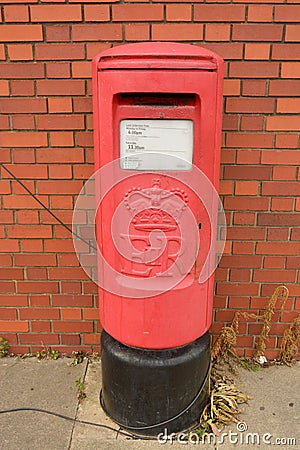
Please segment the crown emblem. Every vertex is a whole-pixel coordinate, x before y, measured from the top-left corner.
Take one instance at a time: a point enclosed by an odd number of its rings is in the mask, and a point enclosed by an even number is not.
[[[167,190],[161,188],[161,180],[155,177],[152,181],[152,187],[148,188],[132,188],[125,193],[124,204],[127,210],[129,210],[132,216],[132,224],[136,230],[151,231],[157,229],[164,231],[173,231],[177,229],[177,224],[188,203],[188,196],[183,189],[175,188]]]

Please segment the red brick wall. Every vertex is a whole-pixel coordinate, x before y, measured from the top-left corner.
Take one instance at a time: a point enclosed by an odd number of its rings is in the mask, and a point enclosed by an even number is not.
[[[108,2],[86,2],[55,0],[49,2],[6,0],[1,2],[0,51],[0,86],[1,160],[66,223],[70,225],[74,200],[84,181],[93,171],[93,150],[91,92],[91,58],[99,52],[113,45],[129,42],[153,40],[190,42],[204,46],[221,54],[226,59],[221,190],[229,224],[226,253],[216,274],[216,293],[213,331],[218,332],[224,322],[230,321],[235,310],[261,311],[277,283],[286,283],[290,290],[290,298],[282,318],[276,313],[268,348],[277,349],[279,336],[296,314],[295,310],[300,307],[300,233],[299,110],[300,78],[299,47],[300,25],[295,22],[300,16],[300,0],[251,1],[198,1]],[[43,345],[70,352],[74,349],[90,350],[99,343],[96,287],[87,278],[77,262],[70,234],[60,225],[1,170],[0,279],[0,335],[6,336],[14,352],[36,351]],[[241,324],[239,346],[249,352],[260,329],[257,324]]]

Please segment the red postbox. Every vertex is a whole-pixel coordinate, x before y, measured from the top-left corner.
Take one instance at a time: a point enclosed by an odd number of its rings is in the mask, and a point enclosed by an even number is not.
[[[217,204],[209,194],[206,200],[197,195],[197,183],[207,183],[217,190],[219,177],[223,72],[223,60],[211,51],[192,45],[168,43],[141,43],[115,47],[95,56],[93,63],[94,127],[95,145],[95,169],[100,169],[117,161],[115,167],[111,169],[113,187],[102,197],[97,218],[97,239],[104,259],[116,274],[108,276],[100,263],[99,272],[103,278],[99,296],[101,323],[108,337],[132,349],[147,349],[158,352],[167,349],[187,348],[207,332],[211,324],[213,292],[213,273],[200,283],[198,277],[216,240],[210,219],[217,214]],[[120,348],[108,357],[106,337],[104,341],[104,366],[110,367],[109,358],[114,359]],[[106,394],[106,408],[114,417],[113,394]],[[186,210],[195,223],[187,232]],[[161,417],[169,418],[175,413],[172,409],[156,419],[161,426]],[[202,173],[203,177],[192,179],[192,168]],[[113,377],[113,370],[109,369],[104,378]],[[130,427],[121,413],[119,421]],[[115,363],[119,370],[125,369],[119,363],[122,358]],[[141,421],[150,427],[151,418]],[[195,383],[193,396],[199,390]],[[180,371],[185,366],[180,360]],[[199,239],[200,247],[193,245]],[[102,189],[100,180],[98,190]]]

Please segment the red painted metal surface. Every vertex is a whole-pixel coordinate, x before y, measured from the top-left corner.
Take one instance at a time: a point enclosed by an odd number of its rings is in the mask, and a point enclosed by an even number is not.
[[[223,61],[219,56],[203,48],[186,44],[160,43],[145,43],[118,46],[102,53],[94,58],[93,67],[95,170],[120,157],[120,121],[127,119],[180,119],[193,121],[193,162],[209,179],[218,190],[219,176],[223,71]],[[201,246],[194,267],[176,287],[159,295],[146,298],[128,298],[99,289],[100,318],[103,327],[109,334],[122,343],[135,347],[156,349],[177,347],[191,342],[205,333],[211,325],[214,282],[212,275],[203,285],[198,283],[199,273],[209,249],[211,232],[209,220],[204,207],[190,188],[171,177],[158,175],[154,173],[141,172],[119,184],[107,194],[101,204],[97,222],[97,236],[105,259],[119,272],[131,276],[147,277],[158,276],[176,259],[177,243],[180,239],[180,231],[175,222],[156,207],[151,208],[151,201],[145,211],[134,216],[129,228],[132,244],[140,251],[146,251],[149,246],[149,233],[154,226],[164,231],[167,239],[167,248],[154,264],[128,261],[116,251],[111,235],[111,223],[115,210],[120,203],[125,202],[129,192],[148,189],[151,195],[161,196],[164,189],[172,189],[184,202],[186,198],[197,222],[201,222],[200,237]],[[120,223],[117,228],[120,233],[125,231]]]

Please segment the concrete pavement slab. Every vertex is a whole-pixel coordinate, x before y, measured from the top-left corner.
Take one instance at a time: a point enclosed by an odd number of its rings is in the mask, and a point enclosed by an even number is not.
[[[214,444],[204,444],[198,443],[198,448],[228,450],[247,448],[268,450],[273,447],[284,448],[300,448],[300,429],[299,425],[300,413],[300,401],[299,376],[300,362],[293,367],[277,366],[272,366],[256,372],[251,372],[241,369],[236,381],[241,390],[249,394],[253,398],[248,405],[242,405],[241,424],[232,424],[223,431],[232,435],[220,435]],[[136,440],[129,439],[115,432],[99,428],[84,425],[76,423],[72,437],[70,450],[91,450],[95,449],[108,450],[116,449],[123,450],[152,450],[160,448],[168,448],[176,450],[184,448],[195,448],[195,443],[178,442],[174,439],[171,446],[170,441],[163,443],[165,439],[162,436],[160,444],[157,440],[150,441]],[[100,362],[90,362],[85,378],[87,398],[83,400],[78,409],[78,418],[110,426],[118,430],[119,427],[107,417],[100,407],[99,402],[99,394],[101,387],[101,367]],[[224,443],[219,442],[224,438]]]
[[[23,407],[33,407],[45,409],[69,416],[75,417],[78,404],[75,382],[78,378],[84,378],[87,362],[76,366],[69,366],[72,360],[68,357],[56,360],[39,360],[35,358],[1,358],[0,363],[0,410]],[[36,412],[26,411],[0,415],[0,450],[64,450],[68,449],[73,429],[73,423],[63,419]]]
[[[24,407],[36,407],[64,414],[71,417],[112,427],[115,431],[96,427],[85,424],[69,422],[63,419],[34,412],[19,412],[0,415],[0,446],[1,450],[121,450],[153,450],[161,448],[178,450],[184,448],[195,448],[195,444],[183,442],[179,443],[174,439],[165,443],[165,438],[161,436],[161,444],[156,440],[147,441],[129,439],[116,432],[120,428],[104,414],[99,403],[99,395],[101,387],[101,362],[94,361],[85,362],[74,367],[70,365],[71,360],[66,358],[55,361],[39,361],[35,358],[24,359],[4,358],[0,360],[0,409]],[[220,435],[214,444],[198,442],[198,448],[226,450],[248,448],[268,450],[273,447],[300,449],[300,401],[299,376],[300,362],[293,367],[273,366],[254,373],[241,369],[236,382],[241,389],[253,397],[248,406],[242,405],[243,412],[239,418],[243,421],[240,430],[235,423],[225,429],[226,435]],[[84,379],[87,397],[78,404],[75,382],[79,378]],[[223,436],[224,443],[219,443]]]

